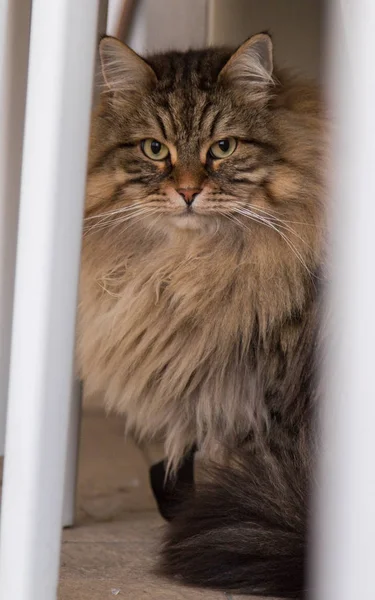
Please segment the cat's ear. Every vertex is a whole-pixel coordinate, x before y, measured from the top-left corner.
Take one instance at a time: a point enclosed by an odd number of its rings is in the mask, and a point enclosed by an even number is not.
[[[115,38],[107,36],[102,38],[99,48],[103,78],[108,89],[113,92],[117,92],[124,96],[132,96],[141,94],[150,89],[156,84],[157,80],[156,75],[152,68],[137,54],[126,45]]]
[[[273,44],[270,36],[264,32],[253,36],[241,45],[224,66],[219,75],[219,81],[226,82],[232,86],[242,87],[245,92],[250,87],[255,91],[260,92],[273,83]]]

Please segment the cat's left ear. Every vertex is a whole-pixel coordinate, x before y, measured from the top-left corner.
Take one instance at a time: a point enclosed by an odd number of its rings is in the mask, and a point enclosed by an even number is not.
[[[260,92],[273,83],[273,46],[271,38],[267,33],[261,33],[251,37],[241,45],[224,66],[219,75],[219,81],[226,82],[232,86],[242,87],[246,93],[246,91]]]

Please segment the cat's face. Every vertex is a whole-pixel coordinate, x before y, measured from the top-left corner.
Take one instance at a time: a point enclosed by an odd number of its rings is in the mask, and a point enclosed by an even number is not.
[[[102,110],[97,118],[96,144],[102,146],[91,165],[89,183],[88,219],[104,218],[106,223],[143,223],[149,227],[210,231],[229,226],[243,230],[268,224],[269,230],[274,230],[278,219],[311,220],[311,205],[303,201],[305,177],[297,167],[283,155],[282,141],[275,138],[278,118],[269,104],[275,90],[272,75],[272,45],[269,36],[261,34],[244,43],[236,53],[214,49],[184,53],[170,53],[152,57],[146,62],[117,40],[105,37],[101,44],[103,72],[107,87]]]
[[[244,128],[234,119],[230,124],[225,116],[221,116],[217,105],[205,102],[201,110],[195,110],[194,114],[188,115],[188,108],[181,103],[181,113],[176,115],[176,126],[172,122],[173,114],[158,117],[157,105],[152,108],[145,126],[135,129],[133,144],[119,151],[119,161],[123,161],[126,184],[132,188],[132,201],[138,201],[153,214],[163,218],[163,222],[179,228],[196,228],[207,227],[214,219],[227,217],[248,204],[250,194],[255,195],[257,188],[261,188],[268,171],[266,167],[271,161],[260,141],[245,139]]]

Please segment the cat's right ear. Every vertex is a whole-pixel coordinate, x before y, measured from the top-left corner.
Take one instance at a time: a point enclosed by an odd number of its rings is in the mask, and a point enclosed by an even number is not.
[[[101,40],[99,48],[102,71],[105,84],[109,91],[121,94],[121,96],[130,98],[142,94],[151,89],[156,84],[157,80],[156,74],[150,66],[137,54],[126,45],[117,39],[109,36],[105,36]]]

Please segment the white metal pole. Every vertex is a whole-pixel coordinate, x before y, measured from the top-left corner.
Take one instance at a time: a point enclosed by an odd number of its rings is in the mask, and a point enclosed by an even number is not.
[[[97,21],[97,0],[33,0],[28,90],[21,190],[21,197],[9,394],[0,549],[0,600],[51,600],[56,597],[58,573],[69,405],[72,380],[74,335],[81,232]]]
[[[333,222],[333,285],[330,300],[332,327],[328,350],[327,368],[323,376],[326,383],[326,392],[323,410],[324,422],[324,439],[318,497],[318,520],[315,534],[313,596],[317,600],[374,600],[375,482],[375,388],[374,384],[375,296],[375,190],[374,181],[375,159],[375,35],[375,3],[371,0],[334,0],[330,24],[329,43],[333,53],[329,82],[335,125],[332,174]],[[345,29],[345,11],[349,8],[352,16]]]
[[[70,401],[70,413],[68,429],[68,437],[64,493],[63,510],[62,523],[63,527],[70,527],[74,525],[76,509],[76,495],[77,473],[79,458],[79,446],[82,400],[82,386],[79,380],[74,380],[72,387]],[[108,0],[99,0],[98,23],[98,30],[97,41],[105,33],[107,28]],[[100,88],[97,84],[94,88],[94,104],[99,100],[99,92]],[[100,70],[99,50],[99,43],[97,43],[96,64],[96,71]],[[100,80],[97,72],[95,81]]]
[[[3,454],[5,431],[6,409],[7,402],[13,297],[17,228],[24,119],[27,73],[31,0],[0,0],[0,455]]]
[[[76,492],[78,468],[81,417],[82,401],[82,387],[81,382],[77,379],[73,379],[70,398],[70,405],[68,425],[68,438],[65,470],[64,493],[62,517],[62,527],[70,527],[74,525],[76,509]]]

